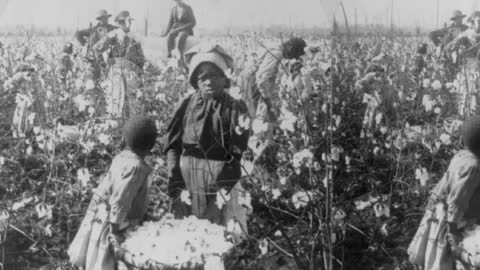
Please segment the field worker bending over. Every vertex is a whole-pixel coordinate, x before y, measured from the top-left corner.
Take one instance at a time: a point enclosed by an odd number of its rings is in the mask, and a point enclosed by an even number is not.
[[[109,56],[109,61],[110,67],[108,76],[108,80],[110,80],[111,84],[106,91],[107,111],[111,119],[120,120],[128,119],[132,115],[136,115],[141,113],[140,103],[138,102],[137,91],[140,91],[142,86],[141,76],[143,75],[143,67],[146,60],[144,54],[142,46],[133,36],[130,32],[131,23],[132,19],[128,11],[121,11],[115,20],[119,24],[119,28],[111,32],[94,45],[94,49],[98,55],[110,49]]]
[[[249,113],[252,118],[264,120],[266,122],[275,122],[279,116],[278,109],[281,106],[278,94],[274,90],[276,85],[277,75],[283,59],[298,59],[305,54],[306,42],[300,38],[293,38],[283,43],[278,47],[267,50],[259,60],[253,67],[246,67],[239,77],[239,86],[243,93],[242,99],[247,103]],[[272,133],[271,126],[267,133]]]
[[[172,9],[167,27],[162,37],[167,37],[167,57],[170,58],[172,57],[172,50],[174,50],[175,44],[177,49],[182,52],[186,40],[188,36],[192,36],[194,34],[193,29],[196,24],[196,20],[192,8],[181,0],[173,0],[177,3]]]
[[[90,27],[85,29],[80,30],[75,33],[75,37],[81,46],[86,46],[84,55],[91,65],[91,67],[93,74],[93,79],[96,80],[100,79],[101,73],[101,68],[106,69],[106,64],[102,57],[96,57],[95,53],[92,50],[92,48],[95,44],[109,33],[117,28],[108,22],[111,15],[107,11],[102,9],[98,11],[96,18],[98,22],[95,26],[90,25]]]
[[[239,128],[239,118],[248,117],[247,109],[245,103],[240,100],[236,100],[225,91],[229,86],[230,82],[225,74],[228,69],[233,67],[233,60],[219,45],[209,46],[200,45],[193,48],[186,55],[188,60],[192,54],[190,63],[189,82],[197,91],[181,101],[175,112],[167,130],[167,139],[165,146],[167,157],[169,184],[168,183],[169,194],[174,200],[174,213],[177,218],[192,214],[200,218],[206,218],[213,222],[225,225],[236,217],[246,231],[246,211],[240,204],[238,199],[243,193],[243,189],[239,181],[241,174],[241,160],[243,153],[247,148],[249,134],[248,127]],[[231,197],[220,211],[215,204],[217,190]],[[182,193],[188,191],[191,197],[191,208],[179,201]]]
[[[93,197],[88,207],[87,212],[74,239],[69,248],[68,253],[73,264],[86,270],[118,270],[117,259],[122,257],[122,249],[119,248],[124,239],[123,233],[132,226],[140,225],[144,219],[148,192],[150,184],[149,176],[153,169],[143,160],[154,146],[157,136],[157,129],[153,120],[143,116],[135,116],[127,121],[123,128],[123,139],[124,149],[113,159],[109,170],[104,176],[99,185],[93,193]]]

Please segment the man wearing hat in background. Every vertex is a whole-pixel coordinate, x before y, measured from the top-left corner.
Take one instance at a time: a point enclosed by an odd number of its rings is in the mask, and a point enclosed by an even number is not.
[[[452,52],[447,53],[444,49],[445,46],[453,40],[461,33],[468,29],[467,25],[463,24],[463,20],[466,16],[459,10],[454,10],[452,15],[450,19],[453,23],[451,25],[442,29],[436,30],[430,33],[429,36],[434,45],[438,47],[441,52],[440,58],[443,65],[446,71],[447,80],[453,80],[459,71],[459,66],[456,60],[453,56]]]
[[[468,20],[470,27],[458,35],[449,43],[445,47],[445,51],[449,52],[453,51],[457,52],[460,61],[457,61],[460,71],[456,78],[459,83],[458,94],[460,94],[461,100],[459,100],[459,114],[466,117],[480,113],[480,88],[478,85],[480,66],[479,56],[480,54],[480,11],[474,11]]]
[[[196,20],[192,8],[181,0],[173,0],[177,4],[172,8],[167,27],[165,31],[162,35],[162,37],[167,37],[167,57],[170,58],[172,57],[172,50],[174,50],[175,44],[177,49],[181,52],[183,51],[183,47],[188,36],[192,36],[194,34],[193,29],[196,24]]]
[[[143,68],[146,61],[141,43],[130,33],[131,24],[133,19],[128,11],[122,11],[116,16],[115,21],[119,26],[119,28],[109,33],[96,43],[92,48],[98,58],[109,49],[109,54],[108,58],[109,67],[107,76],[111,83],[110,87],[106,91],[105,95],[107,103],[107,112],[112,119],[119,120],[126,120],[131,116],[141,114],[141,105],[137,97],[137,92],[142,86],[142,80]]]
[[[92,47],[101,39],[113,30],[117,28],[108,22],[111,15],[105,10],[103,9],[98,11],[96,18],[98,22],[94,27],[91,24],[89,28],[80,30],[75,33],[75,37],[81,46],[86,46],[86,50],[85,55],[86,59],[91,63],[93,71],[93,80],[98,80],[101,75],[101,67],[105,68],[106,66],[105,62],[102,57],[96,57],[92,51]]]
[[[91,25],[89,28],[80,30],[75,33],[75,37],[82,46],[88,45],[89,49],[90,48],[103,37],[109,32],[117,28],[108,22],[111,15],[107,11],[102,9],[98,11],[96,18],[98,22],[97,25],[93,26]]]
[[[449,27],[443,28],[445,29],[436,30],[430,33],[430,38],[435,45],[437,46],[441,45],[445,45],[450,42],[458,35],[469,27],[463,23],[463,19],[467,16],[459,10],[454,10],[452,15],[450,19],[452,23]]]

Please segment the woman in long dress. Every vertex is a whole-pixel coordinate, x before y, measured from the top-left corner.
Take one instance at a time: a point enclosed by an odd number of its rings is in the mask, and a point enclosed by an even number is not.
[[[192,49],[187,55],[190,64],[189,81],[197,91],[181,101],[168,127],[168,135],[166,146],[170,196],[176,201],[180,200],[182,192],[188,191],[191,197],[191,207],[181,203],[174,210],[177,217],[192,214],[200,218],[207,218],[214,222],[226,225],[230,222],[238,222],[246,231],[246,210],[240,205],[239,198],[245,193],[238,180],[241,176],[241,160],[243,152],[247,149],[249,134],[248,127],[240,127],[239,118],[248,116],[247,108],[244,102],[240,100],[236,100],[224,90],[230,85],[225,73],[233,64],[233,60],[219,45],[204,47],[200,44]],[[230,197],[226,205],[220,206],[215,205],[217,191]],[[179,211],[186,208],[186,212]]]

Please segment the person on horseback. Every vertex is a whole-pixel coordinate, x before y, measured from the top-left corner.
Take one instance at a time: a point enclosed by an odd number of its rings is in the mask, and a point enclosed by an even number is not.
[[[109,56],[109,60],[110,67],[108,73],[108,78],[111,84],[106,94],[107,104],[107,112],[112,119],[128,119],[130,116],[140,114],[139,105],[137,101],[137,92],[142,86],[141,76],[143,75],[143,68],[146,61],[142,46],[130,32],[131,22],[133,19],[128,11],[121,11],[115,20],[120,27],[110,33],[95,44],[93,48],[96,53],[101,54],[110,49]]]
[[[173,0],[177,3],[172,9],[167,27],[162,37],[167,37],[167,57],[169,58],[173,57],[172,52],[174,49],[178,49],[178,51],[183,52],[183,47],[188,36],[193,36],[194,32],[192,31],[196,24],[196,20],[192,8],[181,0]]]

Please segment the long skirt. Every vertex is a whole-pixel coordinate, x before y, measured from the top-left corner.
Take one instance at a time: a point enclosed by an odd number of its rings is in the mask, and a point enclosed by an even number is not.
[[[411,259],[415,258],[413,262],[423,264],[424,270],[450,270],[455,269],[456,263],[455,259],[446,241],[447,227],[446,205],[443,203],[439,203],[433,212],[427,212],[409,248],[408,252]],[[425,239],[424,244],[422,239]]]
[[[140,103],[138,101],[137,93],[142,86],[138,68],[127,60],[117,61],[110,69],[107,77],[111,82],[105,93],[106,97],[107,109],[108,116],[112,119],[119,120],[126,120],[130,117],[141,113]]]
[[[115,270],[117,269],[114,255],[110,248],[108,237],[110,231],[110,227],[108,223],[108,211],[105,204],[98,204],[92,201],[89,206],[87,212],[77,233],[69,248],[69,252],[70,260],[77,266],[82,267],[86,270]],[[82,259],[78,259],[82,256]]]
[[[182,156],[180,162],[181,171],[187,187],[191,195],[191,213],[200,218],[206,218],[207,209],[215,204],[216,197],[216,193],[212,192],[211,188],[216,182],[218,176],[222,170],[224,165],[224,161],[216,161],[204,159],[200,159],[188,156]],[[240,197],[244,195],[245,191],[239,181],[230,192],[230,198],[218,213],[217,219],[221,224],[225,226],[233,221],[239,224],[241,228],[233,233],[237,239],[244,237],[247,232],[247,210],[239,201]]]
[[[460,116],[468,117],[479,113],[479,77],[480,68],[479,61],[475,59],[467,59],[465,64],[461,68],[458,74],[456,79],[457,85],[457,93],[459,97],[458,104],[458,108]]]

